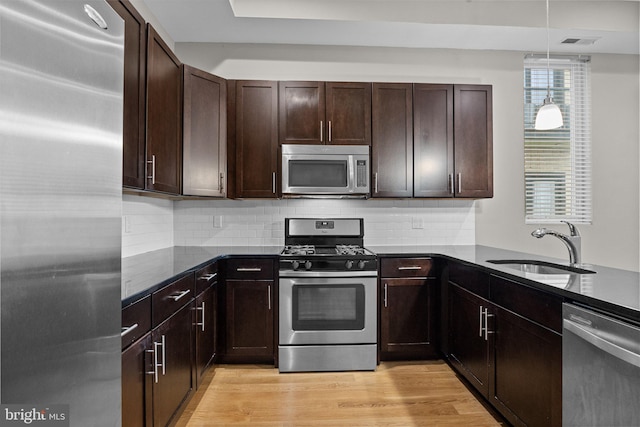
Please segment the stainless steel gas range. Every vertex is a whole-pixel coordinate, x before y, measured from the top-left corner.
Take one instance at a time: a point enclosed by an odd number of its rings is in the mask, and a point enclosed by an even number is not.
[[[279,273],[279,372],[375,370],[377,361],[377,260],[375,255],[363,247],[364,226],[362,218],[311,219],[307,218],[286,218],[285,223],[285,247],[281,253]]]

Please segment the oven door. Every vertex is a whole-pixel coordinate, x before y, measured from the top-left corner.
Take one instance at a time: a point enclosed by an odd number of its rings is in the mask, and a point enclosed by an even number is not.
[[[279,282],[279,344],[284,345],[334,344],[368,344],[376,342],[377,321],[376,310],[377,304],[376,277],[319,277],[317,278],[281,278]]]

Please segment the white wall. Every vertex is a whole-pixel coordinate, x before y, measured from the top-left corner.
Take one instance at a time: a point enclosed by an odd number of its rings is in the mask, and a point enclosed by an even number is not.
[[[122,257],[130,256],[172,246],[174,245],[174,227],[173,202],[168,200],[130,195],[123,195],[122,243]]]
[[[549,238],[538,240],[529,236],[533,227],[524,224],[523,168],[523,53],[517,52],[408,49],[316,46],[198,44],[176,43],[176,52],[182,61],[227,78],[241,79],[428,82],[435,83],[480,83],[493,85],[494,129],[494,199],[475,201],[476,243],[566,258],[566,249],[558,240]],[[638,121],[639,113],[638,56],[594,55],[592,66],[593,110],[593,186],[594,216],[593,225],[579,227],[583,236],[583,261],[638,271],[639,259],[639,182]]]

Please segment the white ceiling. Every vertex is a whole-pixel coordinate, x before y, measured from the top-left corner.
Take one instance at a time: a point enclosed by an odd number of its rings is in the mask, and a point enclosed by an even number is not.
[[[143,0],[175,42],[257,43],[399,47],[418,48],[448,48],[537,52],[546,52],[545,0]],[[550,44],[552,52],[639,54],[640,1],[551,0],[550,5]],[[590,39],[596,41],[592,44],[560,44],[566,38]]]

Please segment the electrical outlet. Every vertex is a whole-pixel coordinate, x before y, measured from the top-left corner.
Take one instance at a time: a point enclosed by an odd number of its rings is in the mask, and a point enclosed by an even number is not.
[[[124,229],[124,233],[131,233],[132,223],[131,225],[131,220],[130,216],[126,215],[123,217]]]
[[[213,227],[216,228],[222,228],[223,226],[222,216],[221,216],[215,215],[217,216],[213,216]]]
[[[412,228],[415,229],[423,229],[424,227],[423,221],[422,217],[412,217]]]

